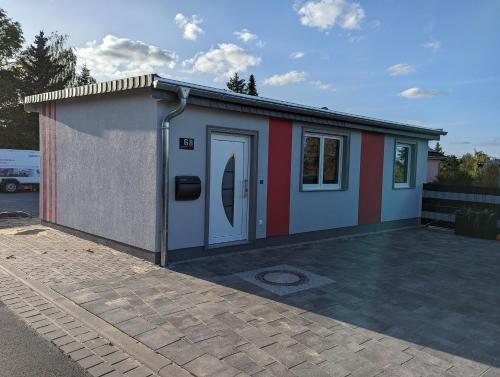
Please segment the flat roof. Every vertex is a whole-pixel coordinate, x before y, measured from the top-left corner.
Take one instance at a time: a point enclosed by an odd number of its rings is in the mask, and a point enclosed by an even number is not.
[[[228,110],[243,111],[240,106],[247,106],[246,112],[271,116],[276,116],[306,121],[310,120],[315,123],[332,125],[331,121],[335,122],[352,124],[369,127],[369,130],[382,132],[387,131],[400,131],[406,134],[416,134],[432,138],[437,138],[448,133],[441,129],[434,129],[351,114],[318,107],[309,106],[258,96],[235,93],[229,90],[210,87],[177,80],[163,78],[155,74],[148,74],[139,76],[120,79],[77,87],[73,87],[51,92],[37,94],[25,97],[24,101],[25,105],[92,95],[104,94],[142,88],[149,88],[162,91],[176,92],[179,87],[190,88],[190,103],[204,105],[208,107],[214,107],[214,101],[229,105],[225,107],[215,106],[219,108],[224,108]],[[260,108],[261,112],[255,111]]]

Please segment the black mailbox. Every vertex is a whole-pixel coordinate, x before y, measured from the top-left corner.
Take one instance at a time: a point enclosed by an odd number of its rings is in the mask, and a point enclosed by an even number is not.
[[[175,176],[175,201],[184,201],[195,200],[199,198],[201,191],[201,179],[197,176]]]

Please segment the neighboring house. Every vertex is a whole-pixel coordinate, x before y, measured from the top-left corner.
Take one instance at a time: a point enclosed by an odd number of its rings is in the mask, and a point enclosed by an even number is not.
[[[26,111],[39,112],[43,176],[40,214],[45,223],[107,242],[163,265],[167,260],[222,252],[221,246],[248,248],[335,234],[331,229],[340,228],[363,231],[418,222],[421,211],[422,184],[426,181],[428,140],[437,140],[447,132],[357,116],[275,100],[233,93],[228,91],[148,75],[30,96],[25,99]],[[167,173],[166,188],[168,195],[163,195],[163,172]],[[162,124],[164,140],[169,149],[162,148]],[[163,122],[168,113],[172,122]]]
[[[428,153],[427,162],[427,178],[426,182],[428,183],[435,182],[437,179],[439,174],[441,161],[445,160],[446,158],[444,154],[440,152],[436,152],[434,149],[429,149]]]

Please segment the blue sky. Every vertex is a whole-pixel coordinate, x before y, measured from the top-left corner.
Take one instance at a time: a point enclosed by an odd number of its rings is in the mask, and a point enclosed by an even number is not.
[[[386,0],[353,2],[348,0],[270,1],[125,1],[1,0],[0,6],[22,25],[28,43],[40,29],[67,33],[81,63],[85,62],[100,81],[145,72],[155,72],[174,78],[223,88],[228,74],[236,69],[245,78],[252,72],[257,77],[259,95],[368,116],[447,130],[450,134],[442,139],[442,144],[446,152],[460,154],[479,149],[500,158],[500,35],[497,18],[500,13],[500,1],[476,1],[454,0],[434,1]]]

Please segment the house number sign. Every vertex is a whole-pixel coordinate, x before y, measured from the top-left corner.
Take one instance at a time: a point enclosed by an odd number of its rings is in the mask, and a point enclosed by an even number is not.
[[[180,138],[179,141],[179,147],[180,149],[189,150],[194,150],[194,139],[192,138]]]

